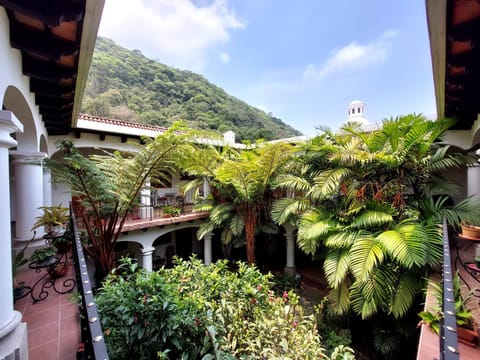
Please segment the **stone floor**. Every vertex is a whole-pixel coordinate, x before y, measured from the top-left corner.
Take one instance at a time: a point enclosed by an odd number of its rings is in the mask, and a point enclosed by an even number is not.
[[[15,302],[15,309],[21,313],[23,317],[22,321],[27,323],[29,351],[29,360],[74,360],[80,343],[80,324],[77,305],[68,300],[72,293],[61,294],[57,294],[53,288],[46,288],[48,295],[44,300],[35,302],[29,294]],[[27,268],[21,271],[18,275],[18,280],[24,282],[26,286],[31,286],[46,273],[44,268],[38,273],[34,270]],[[56,288],[60,291],[65,291],[72,287],[65,287],[63,283],[66,279],[75,278],[73,264],[68,274],[61,278],[56,280]],[[34,296],[38,296],[43,279],[35,289]],[[50,279],[49,274],[44,280]]]

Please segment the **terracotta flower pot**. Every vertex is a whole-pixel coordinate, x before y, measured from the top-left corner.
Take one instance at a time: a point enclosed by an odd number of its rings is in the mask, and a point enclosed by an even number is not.
[[[70,263],[66,262],[58,263],[55,267],[51,267],[47,268],[48,274],[49,272],[50,277],[54,279],[63,277],[64,276],[69,272],[70,268]]]
[[[469,238],[479,238],[480,240],[480,228],[479,226],[469,225],[462,225],[462,236]]]
[[[466,327],[457,326],[457,333],[459,342],[463,343],[470,346],[475,347],[478,343],[478,335],[476,331],[472,329],[464,328]]]

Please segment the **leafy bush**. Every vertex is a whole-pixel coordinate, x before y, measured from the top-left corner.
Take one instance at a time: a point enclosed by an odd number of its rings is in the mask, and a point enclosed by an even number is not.
[[[235,272],[230,270],[225,260],[205,267],[198,259],[193,258],[189,261],[176,259],[176,267],[149,274],[138,269],[133,262],[121,264],[123,275],[118,275],[118,271],[107,277],[97,297],[97,301],[110,357],[114,359],[150,359],[154,358],[169,359],[313,359],[324,358],[324,350],[320,342],[313,316],[304,316],[302,308],[298,304],[298,297],[292,292],[284,292],[282,296],[276,296],[270,288],[272,276],[263,274],[254,267],[240,262]],[[349,348],[336,351],[341,354],[351,352]]]

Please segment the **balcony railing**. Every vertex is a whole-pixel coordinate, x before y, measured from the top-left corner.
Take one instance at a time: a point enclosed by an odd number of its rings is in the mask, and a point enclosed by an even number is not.
[[[459,358],[457,331],[455,308],[455,302],[452,275],[450,247],[448,232],[448,227],[446,219],[444,217],[443,224],[443,248],[444,252],[442,269],[443,281],[443,291],[442,312],[444,315],[440,325],[440,360],[458,360]]]
[[[95,304],[93,292],[81,241],[75,217],[73,211],[71,211],[71,219],[74,231],[74,243],[73,250],[75,258],[77,283],[77,290],[81,297],[81,310],[82,314],[81,319],[81,339],[83,346],[83,351],[79,352],[83,355],[83,359],[88,359],[105,360],[109,359],[98,312]]]

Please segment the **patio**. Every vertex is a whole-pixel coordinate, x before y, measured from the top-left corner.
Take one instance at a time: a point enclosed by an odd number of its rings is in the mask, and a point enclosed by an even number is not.
[[[14,308],[22,314],[22,321],[27,323],[28,334],[29,360],[35,360],[55,359],[68,360],[77,359],[77,353],[80,343],[80,324],[77,305],[69,301],[70,293],[62,294],[58,294],[51,288],[47,288],[48,296],[43,300],[35,302],[29,294],[20,299],[15,302]],[[31,286],[44,275],[44,271],[38,272],[27,267],[18,273],[18,280],[24,282],[26,286]],[[57,280],[56,284],[59,291],[65,291],[72,287],[65,288],[63,282],[69,278],[75,278],[75,270],[73,265],[64,277]],[[41,287],[41,283],[37,288],[35,294],[37,294]]]

